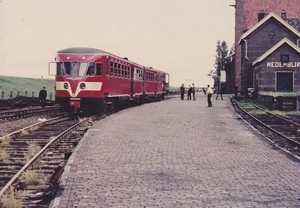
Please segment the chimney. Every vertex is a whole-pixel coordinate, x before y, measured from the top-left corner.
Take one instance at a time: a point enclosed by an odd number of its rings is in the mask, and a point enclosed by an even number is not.
[[[265,16],[265,14],[264,10],[259,10],[258,15],[258,22],[262,20]]]
[[[281,14],[281,18],[286,21],[287,14],[285,10],[283,9],[282,8]]]

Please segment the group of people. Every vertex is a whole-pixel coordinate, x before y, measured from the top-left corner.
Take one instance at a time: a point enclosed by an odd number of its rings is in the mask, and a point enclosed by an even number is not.
[[[190,85],[188,90],[187,99],[188,100],[192,100],[192,94],[193,96],[193,100],[196,100],[195,94],[196,90],[193,82],[191,87],[191,85]],[[181,100],[184,100],[184,96],[185,90],[184,84],[183,83],[180,89],[181,93]]]
[[[194,83],[193,82],[191,87],[191,84],[188,89],[187,96],[187,100],[192,100],[192,96],[193,96],[193,100],[196,100],[195,93],[196,91]],[[207,90],[206,88],[205,94],[207,94],[207,99],[208,107],[212,107],[212,103],[211,99],[212,95],[214,92],[210,86],[211,85],[207,85]],[[181,96],[181,100],[184,100],[185,88],[183,83],[180,88]]]

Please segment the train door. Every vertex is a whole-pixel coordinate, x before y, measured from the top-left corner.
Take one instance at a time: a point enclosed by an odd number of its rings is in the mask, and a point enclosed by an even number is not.
[[[142,70],[143,76],[142,74],[143,78],[143,93],[145,96],[146,92],[146,83],[147,85],[146,76],[146,70],[144,66],[143,68],[143,72]]]
[[[155,90],[156,95],[159,91],[160,87],[159,85],[161,84],[159,77],[159,74],[156,72],[154,75],[155,89]]]
[[[134,89],[133,90],[134,86],[134,68],[131,64],[130,72],[131,70],[130,77],[130,99],[133,99]]]
[[[169,74],[167,73],[168,74],[164,74],[163,77],[163,90],[167,92],[169,91]]]
[[[94,61],[96,62],[90,62],[87,68],[87,70],[85,76],[92,82],[100,83],[99,96],[103,96],[104,93],[108,91],[107,77],[108,63],[107,57],[103,57],[103,56],[101,57]]]

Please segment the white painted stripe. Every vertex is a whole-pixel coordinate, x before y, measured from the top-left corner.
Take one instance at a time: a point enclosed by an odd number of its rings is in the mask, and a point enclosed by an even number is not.
[[[79,82],[77,86],[77,88],[74,95],[73,96],[73,97],[77,97],[78,94],[83,91],[100,91],[102,87],[102,82]],[[84,83],[86,85],[85,89],[81,89],[80,86],[81,83]]]
[[[102,82],[80,82],[78,84],[75,93],[73,94],[71,90],[70,83],[67,81],[57,81],[56,84],[56,90],[67,91],[69,93],[70,97],[77,97],[80,92],[85,91],[101,91],[102,86]],[[81,83],[84,83],[86,85],[85,88],[86,89],[81,89],[80,86]],[[65,83],[68,83],[68,89],[65,89],[64,86]]]

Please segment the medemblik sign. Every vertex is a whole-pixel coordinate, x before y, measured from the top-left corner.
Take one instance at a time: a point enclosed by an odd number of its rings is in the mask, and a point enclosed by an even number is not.
[[[267,62],[267,67],[278,68],[283,67],[287,67],[294,68],[299,67],[300,69],[300,62],[290,62],[286,63],[278,62]]]

